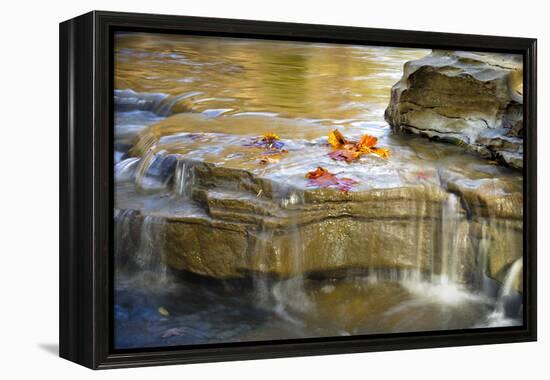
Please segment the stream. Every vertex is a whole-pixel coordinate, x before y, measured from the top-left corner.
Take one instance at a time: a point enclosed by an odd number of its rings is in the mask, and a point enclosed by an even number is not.
[[[477,220],[458,193],[449,192],[450,183],[476,190],[482,189],[492,196],[508,191],[522,192],[522,173],[465,153],[461,147],[393,133],[383,118],[392,86],[401,78],[404,62],[425,56],[429,50],[154,34],[126,33],[115,35],[115,119],[114,123],[115,239],[114,339],[116,349],[424,331],[516,326],[522,325],[522,294],[517,290],[523,270],[521,257],[507,265],[499,281],[486,275],[490,254],[497,247],[492,231],[507,237],[518,231],[514,223],[504,222],[487,210]],[[220,199],[235,199],[281,221],[310,207],[309,197],[324,196],[337,206],[342,196],[338,191],[316,194],[303,175],[319,165],[356,181],[349,195],[423,186],[426,194],[410,205],[412,217],[400,205],[390,210],[401,217],[392,222],[419,241],[401,248],[415,258],[406,265],[363,267],[342,264],[347,254],[337,238],[323,232],[318,236],[336,247],[327,262],[335,267],[323,272],[311,257],[313,249],[301,224],[283,226],[291,238],[278,246],[268,217],[260,220],[264,227],[254,231],[255,243],[249,275],[217,275],[230,264],[217,262],[200,273],[179,269],[185,265],[196,269],[203,257],[189,263],[174,258],[174,244],[166,240],[168,224],[191,220],[218,220],[239,226],[257,223],[251,216],[222,209],[215,215],[198,200],[197,189],[207,188]],[[327,156],[326,135],[336,128],[352,140],[367,133],[378,138],[378,145],[392,151],[387,160],[369,154],[358,163],[335,162]],[[196,166],[203,161],[222,169],[242,171],[273,184],[271,197],[234,186],[228,178],[204,178]],[[279,163],[258,165],[258,151],[247,146],[256,136],[276,132],[288,151]],[[352,236],[362,219],[350,212],[344,224],[330,227],[342,236]],[[279,252],[291,250],[291,257],[273,265],[265,244]],[[425,255],[421,236],[430,236],[437,253]],[[382,230],[399,241],[399,234],[369,215]],[[390,255],[401,256],[400,245],[379,247]],[[273,276],[265,267],[282,268],[289,276]],[[432,202],[433,188],[447,197],[440,202]],[[479,237],[471,238],[473,228],[479,229]],[[464,263],[466,255],[473,264]]]

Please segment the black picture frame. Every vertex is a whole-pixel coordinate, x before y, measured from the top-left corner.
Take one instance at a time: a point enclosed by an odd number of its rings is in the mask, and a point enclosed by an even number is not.
[[[93,369],[314,355],[390,350],[535,341],[537,328],[537,276],[536,237],[537,210],[536,125],[537,121],[536,54],[537,39],[394,30],[194,17],[93,11],[60,24],[60,298],[60,356]],[[519,327],[409,333],[220,344],[160,349],[144,349],[129,351],[114,351],[112,343],[112,278],[113,264],[110,258],[113,236],[113,168],[112,164],[113,116],[113,33],[121,30],[178,33],[203,35],[423,48],[515,53],[523,55],[524,63],[524,214],[524,325]]]

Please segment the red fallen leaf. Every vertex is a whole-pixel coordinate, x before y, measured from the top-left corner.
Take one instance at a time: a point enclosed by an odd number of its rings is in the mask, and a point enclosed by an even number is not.
[[[163,333],[161,336],[161,338],[167,338],[175,336],[179,336],[183,334],[185,330],[182,328],[172,328],[163,332]]]
[[[318,178],[327,174],[329,174],[334,175],[330,173],[329,173],[327,169],[321,167],[317,167],[314,171],[309,172],[306,174],[306,178],[310,179],[314,179]]]
[[[327,169],[321,167],[317,167],[314,171],[308,172],[305,177],[309,179],[308,186],[313,186],[325,188],[335,188],[340,190],[344,192],[348,192],[354,184],[357,184],[358,182],[352,179],[348,178],[338,178],[334,173],[330,173]]]

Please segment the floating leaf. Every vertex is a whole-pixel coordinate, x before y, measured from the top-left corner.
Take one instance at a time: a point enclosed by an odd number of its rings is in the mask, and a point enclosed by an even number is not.
[[[343,135],[336,129],[329,133],[328,140],[328,142],[331,146],[335,148],[339,148],[347,143]]]
[[[385,148],[380,148],[374,147],[372,148],[371,149],[371,153],[375,154],[383,158],[389,158],[390,154],[390,153],[389,149]]]
[[[365,134],[356,145],[358,150],[373,148],[376,144],[378,140],[376,137],[366,134]]]
[[[315,179],[325,175],[330,174],[327,169],[321,167],[317,167],[314,171],[309,172],[306,174],[306,178],[311,179]]]
[[[271,141],[280,140],[280,138],[277,134],[273,133],[268,133],[263,135],[263,140],[266,141]]]
[[[250,143],[245,144],[245,146],[251,146],[266,149],[261,154],[259,158],[259,164],[263,165],[277,162],[283,157],[280,155],[288,153],[288,150],[284,149],[283,150],[284,144],[276,133],[267,133],[262,136],[254,138]]]
[[[387,158],[391,155],[389,149],[376,147],[378,140],[376,137],[366,134],[362,136],[359,142],[350,141],[345,139],[343,135],[338,130],[334,130],[328,134],[328,143],[336,150],[330,153],[329,152],[329,157],[337,161],[345,161],[349,163],[359,158],[364,154],[373,153],[383,158]]]
[[[342,161],[351,162],[356,159],[361,155],[361,152],[354,151],[352,150],[340,149],[329,153],[329,157],[337,161]]]
[[[349,178],[338,178],[335,174],[331,173],[326,169],[321,167],[317,167],[314,171],[308,172],[305,177],[309,180],[308,182],[308,186],[312,186],[326,188],[333,188],[338,189],[344,192],[348,192],[354,184],[357,184],[357,181]]]
[[[159,307],[158,310],[159,314],[163,315],[164,316],[168,316],[170,315],[168,311],[168,310],[163,307]]]

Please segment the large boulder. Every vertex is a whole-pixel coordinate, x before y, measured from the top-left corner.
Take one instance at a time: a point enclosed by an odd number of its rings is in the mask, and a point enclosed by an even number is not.
[[[523,102],[522,59],[521,55],[488,54],[467,52],[433,51],[430,55],[418,60],[409,61],[405,65],[402,79],[392,87],[391,100],[385,114],[386,121],[397,131],[405,131],[427,137],[457,144],[486,158],[494,159],[516,168],[523,167]]]

